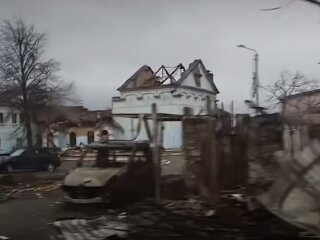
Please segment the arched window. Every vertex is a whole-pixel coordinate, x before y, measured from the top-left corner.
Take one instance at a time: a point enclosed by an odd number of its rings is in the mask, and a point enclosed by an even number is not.
[[[94,132],[93,131],[89,131],[87,134],[87,143],[89,144],[93,142],[94,142]]]
[[[109,132],[107,130],[103,130],[101,133],[101,142],[105,142],[109,140]]]
[[[76,133],[74,132],[70,132],[69,138],[70,136],[70,142],[69,142],[71,147],[73,147],[77,145]]]

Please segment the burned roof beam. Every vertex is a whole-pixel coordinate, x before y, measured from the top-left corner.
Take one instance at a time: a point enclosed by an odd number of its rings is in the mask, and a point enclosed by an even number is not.
[[[173,76],[174,73],[178,70],[184,70],[185,72],[185,69],[181,63],[179,65],[175,67],[175,69],[169,74],[170,75],[166,77],[168,78],[166,78],[159,84],[163,84],[170,76],[171,82],[172,80],[171,78],[173,78],[174,82],[172,83],[176,83],[176,81],[174,77]],[[166,71],[168,74],[167,70]]]

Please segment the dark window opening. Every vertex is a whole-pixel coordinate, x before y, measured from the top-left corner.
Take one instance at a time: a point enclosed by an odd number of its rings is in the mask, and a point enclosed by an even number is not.
[[[73,147],[77,145],[76,133],[72,132],[71,132],[69,136],[70,138],[70,146]]]
[[[94,132],[93,131],[89,131],[87,134],[87,141],[89,145],[91,143],[94,142]]]
[[[15,124],[17,123],[17,113],[12,113],[12,123]]]
[[[200,82],[202,75],[199,68],[198,66],[195,70],[194,74],[195,82],[197,87],[201,87],[201,80]]]
[[[101,133],[101,141],[104,142],[108,141],[109,139],[109,132],[107,130],[103,130]]]
[[[19,114],[20,123],[24,123],[24,114],[22,113]]]
[[[2,113],[0,113],[0,124],[3,124],[4,122],[4,114]]]

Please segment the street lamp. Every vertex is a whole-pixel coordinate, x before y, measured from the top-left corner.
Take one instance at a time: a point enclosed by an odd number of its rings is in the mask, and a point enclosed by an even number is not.
[[[258,61],[259,57],[258,52],[254,49],[244,46],[246,45],[240,44],[235,46],[246,49],[255,53],[253,61],[254,61],[253,79],[252,84],[252,97],[255,98],[256,103],[259,107],[259,88],[260,86],[258,74]]]

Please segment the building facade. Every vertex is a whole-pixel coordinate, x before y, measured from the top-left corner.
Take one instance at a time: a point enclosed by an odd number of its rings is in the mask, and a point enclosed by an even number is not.
[[[286,152],[290,153],[293,155],[297,153],[305,146],[309,143],[311,138],[320,138],[320,89],[315,89],[317,90],[308,91],[288,96],[282,100],[282,120],[284,124],[283,133],[284,148]]]
[[[113,139],[113,129],[116,124],[112,121],[111,111],[107,110],[95,111],[91,111],[81,106],[61,106],[57,107],[47,107],[40,111],[39,112],[36,120],[41,142],[40,145],[51,148],[62,148],[86,145],[92,142],[103,141],[109,139]]]
[[[113,139],[114,135],[114,128],[120,127],[113,121],[110,110],[91,111],[81,106],[45,106],[37,109],[32,120],[33,145],[53,148],[65,148],[71,146],[85,145],[97,141],[104,141],[108,139]],[[27,146],[25,129],[23,116],[20,111],[3,103],[0,107],[0,155],[7,155],[19,148],[25,147]]]
[[[159,113],[183,115],[185,107],[194,115],[203,115],[207,114],[207,99],[210,98],[212,103],[212,108],[215,108],[216,96],[219,92],[214,82],[213,74],[207,70],[201,60],[196,60],[191,63],[187,69],[181,64],[173,68],[160,67],[155,73],[149,66],[144,65],[126,81],[123,85],[118,88],[120,96],[112,98],[112,113],[115,114],[114,119],[122,127],[122,131],[115,131],[114,136],[117,139],[124,139],[129,140],[133,138],[137,135],[137,131],[138,120],[121,117],[117,117],[116,114],[146,114],[151,113],[151,104],[156,102]],[[181,122],[164,122],[163,144],[166,149],[179,149],[182,145],[182,126]],[[137,140],[144,140],[148,138],[146,132],[143,127],[138,136]]]
[[[5,155],[10,153],[16,149],[25,146],[26,143],[23,125],[23,117],[20,112],[19,110],[16,110],[6,105],[1,105],[0,108],[0,155]]]

